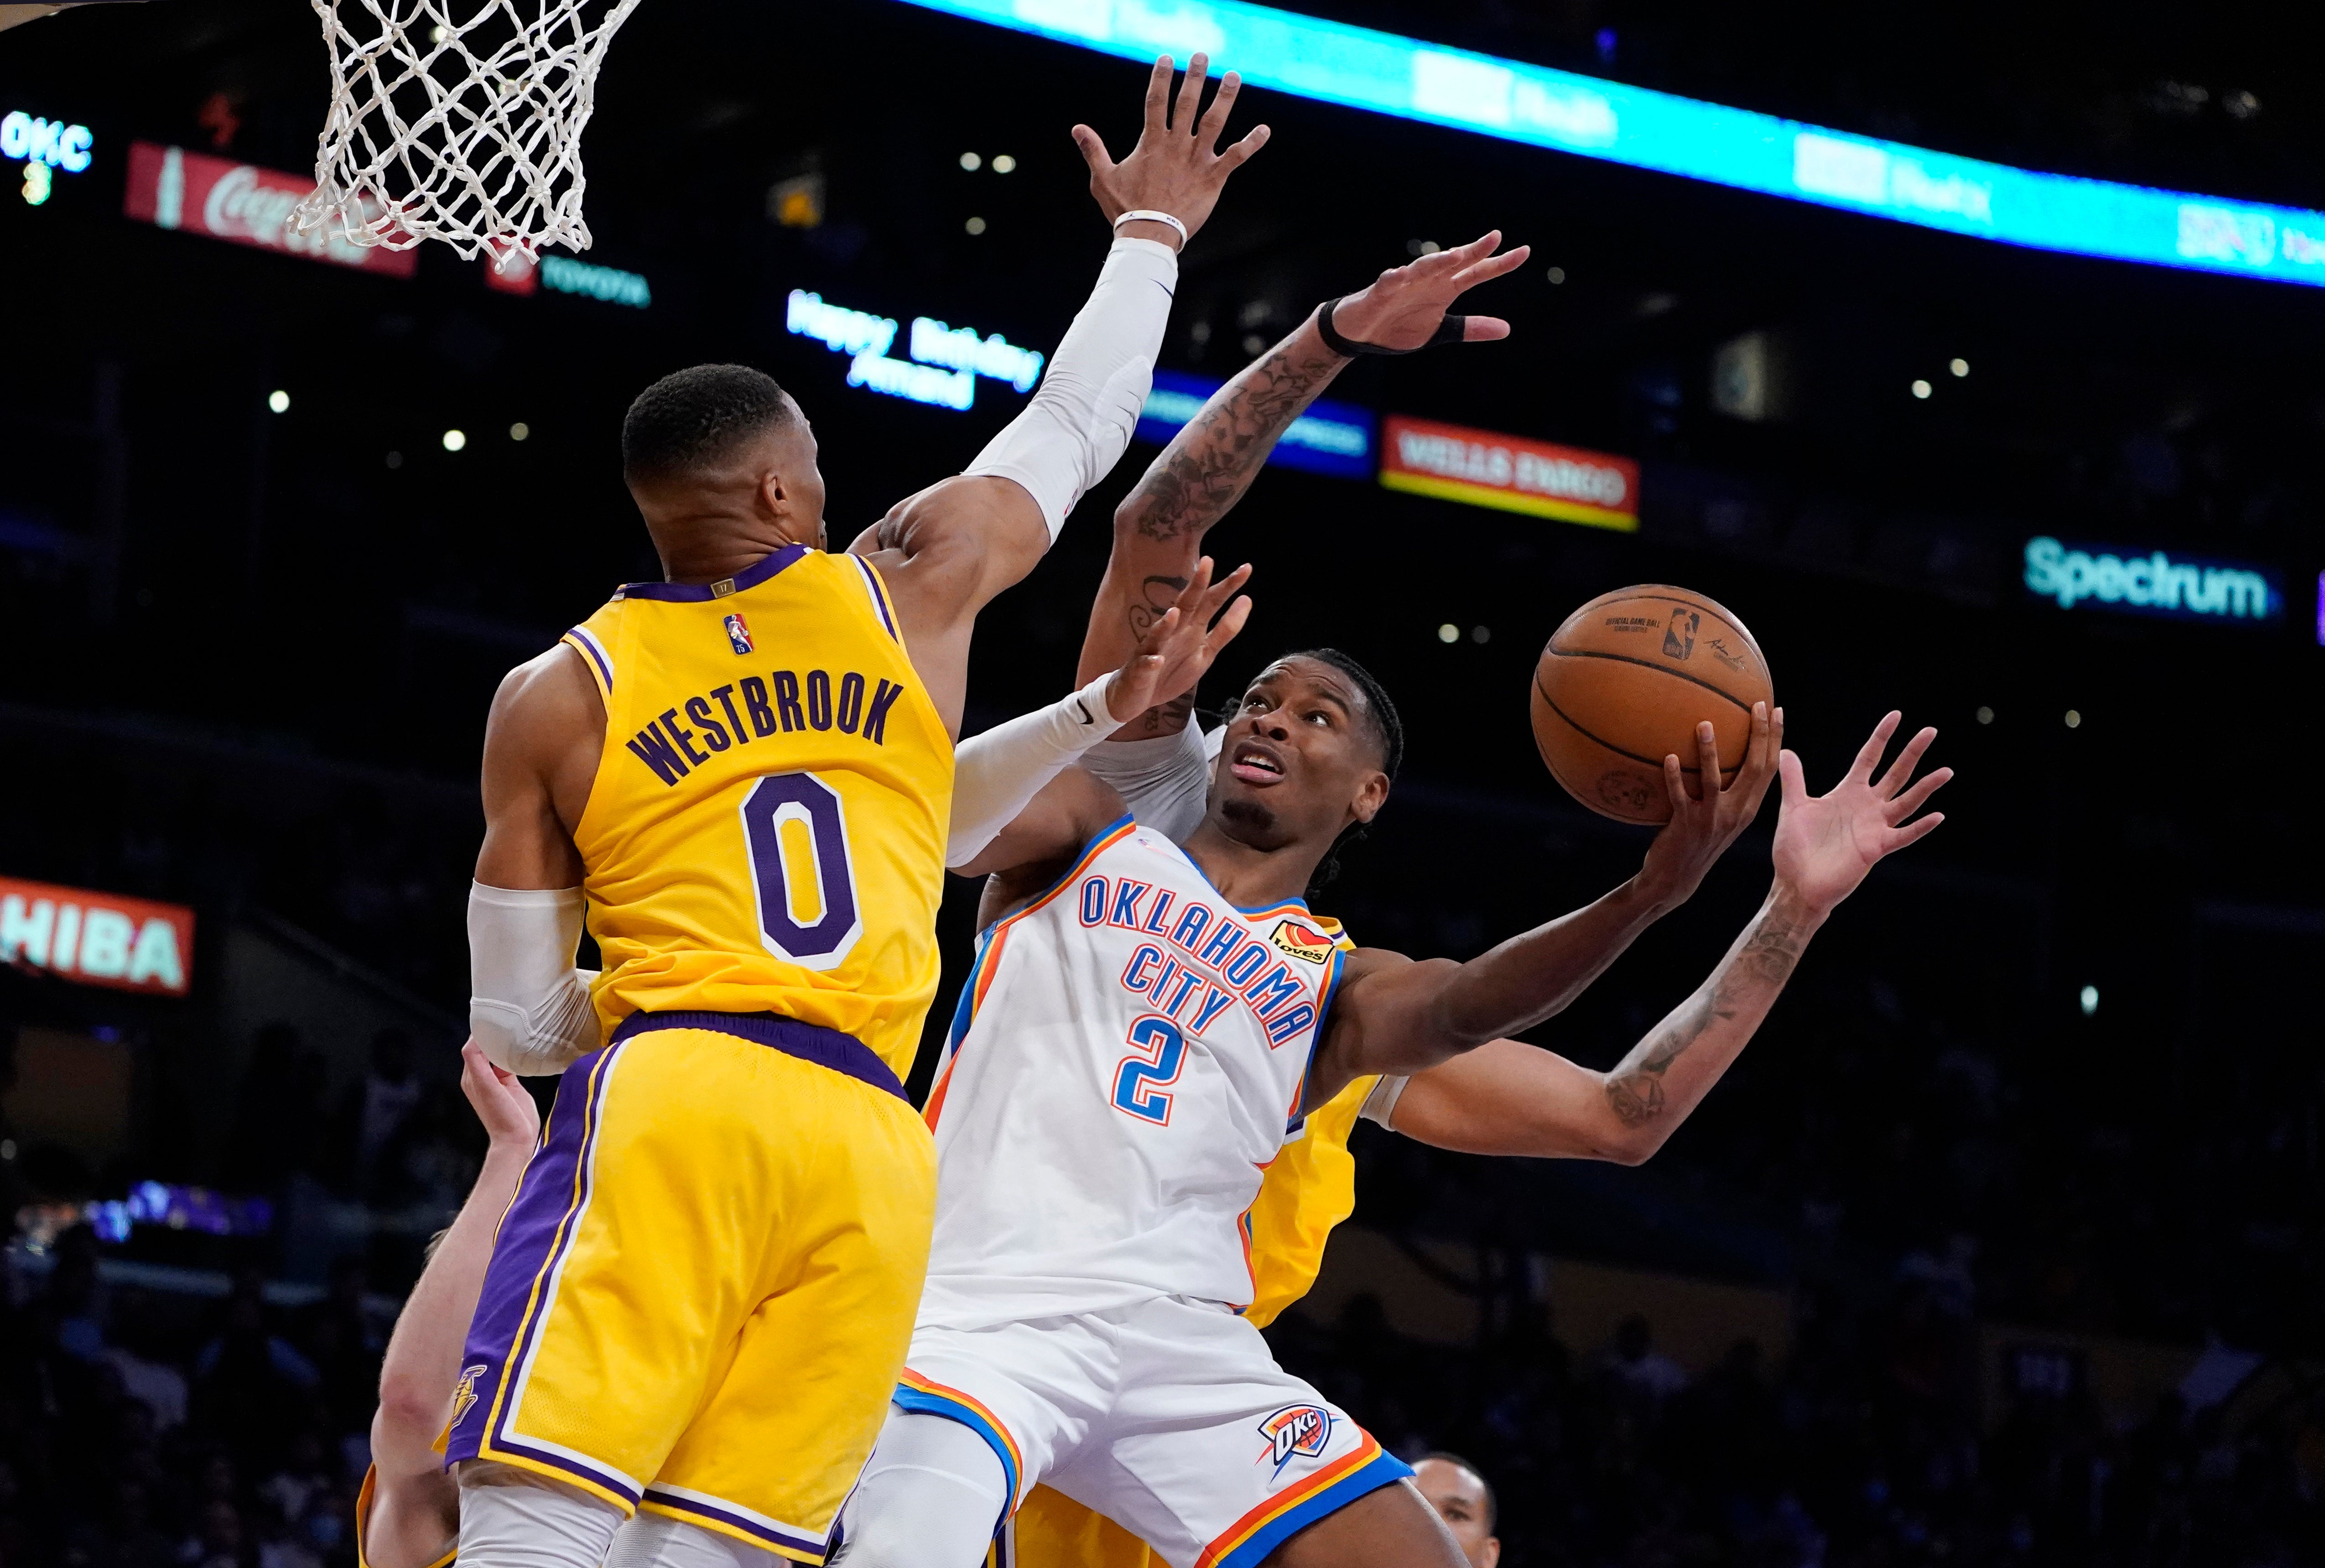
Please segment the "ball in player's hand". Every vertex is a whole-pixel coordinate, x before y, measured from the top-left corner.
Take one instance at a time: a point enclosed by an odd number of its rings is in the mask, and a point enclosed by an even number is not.
[[[1707,720],[1713,724],[1723,781],[1742,766],[1750,739],[1753,704],[1774,701],[1771,678],[1759,645],[1737,618],[1708,596],[1665,585],[1642,585],[1602,595],[1576,610],[1551,638],[1537,665],[1531,700],[1533,727],[1540,752],[1553,778],[1579,801],[1602,816],[1654,826],[1668,821],[1672,810],[1662,768],[1666,755],[1678,755],[1690,797],[1702,798],[1696,725]]]

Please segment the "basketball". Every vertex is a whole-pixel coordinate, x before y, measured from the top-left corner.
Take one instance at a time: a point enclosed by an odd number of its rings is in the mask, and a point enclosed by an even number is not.
[[[1668,822],[1672,810],[1661,770],[1664,756],[1678,754],[1690,798],[1702,798],[1694,726],[1706,720],[1714,725],[1722,778],[1731,777],[1746,759],[1754,704],[1774,700],[1765,658],[1750,632],[1734,614],[1707,596],[1666,585],[1642,585],[1603,595],[1576,610],[1554,632],[1538,661],[1531,698],[1532,725],[1542,758],[1556,780],[1587,807],[1617,820],[1650,826]]]

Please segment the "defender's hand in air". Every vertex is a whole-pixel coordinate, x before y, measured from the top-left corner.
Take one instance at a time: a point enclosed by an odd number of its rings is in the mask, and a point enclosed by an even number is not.
[[[1782,709],[1771,714],[1765,704],[1754,704],[1752,737],[1741,770],[1723,785],[1712,724],[1700,724],[1697,730],[1699,775],[1703,793],[1700,800],[1689,798],[1678,756],[1666,756],[1663,765],[1664,780],[1673,807],[1673,815],[1651,844],[1641,876],[1646,890],[1668,907],[1689,899],[1709,870],[1755,816],[1776,771],[1783,734]]]
[[[1876,862],[1932,832],[1945,819],[1941,812],[1914,818],[1934,792],[1954,776],[1951,768],[1940,768],[1906,786],[1937,732],[1927,726],[1913,737],[1877,780],[1872,776],[1902,720],[1894,710],[1881,720],[1839,784],[1824,797],[1809,796],[1800,759],[1789,751],[1781,754],[1782,798],[1773,855],[1777,881],[1802,900],[1810,911],[1820,918],[1855,890]]]
[[[1221,153],[1217,148],[1240,88],[1239,75],[1227,72],[1209,110],[1199,115],[1208,64],[1206,55],[1194,54],[1172,109],[1172,58],[1166,55],[1156,60],[1146,92],[1144,131],[1130,155],[1119,163],[1113,161],[1098,133],[1086,125],[1074,125],[1071,134],[1091,170],[1091,190],[1110,225],[1125,210],[1156,210],[1170,213],[1184,225],[1190,240],[1209,216],[1229,175],[1264,145],[1272,133],[1262,125]]]
[[[1465,245],[1428,254],[1406,265],[1384,272],[1370,286],[1340,300],[1333,309],[1333,327],[1347,338],[1394,350],[1414,350],[1425,346],[1463,291],[1515,271],[1530,257],[1530,246],[1521,245],[1497,255],[1493,253],[1503,236],[1496,229]],[[1471,315],[1466,318],[1463,342],[1494,341],[1510,336],[1510,325],[1500,318]]]
[[[518,1148],[529,1151],[537,1141],[540,1123],[537,1106],[519,1077],[496,1067],[473,1039],[462,1046],[462,1091],[485,1127],[494,1148]]]
[[[1146,631],[1133,656],[1115,675],[1107,693],[1107,710],[1117,722],[1126,723],[1151,706],[1192,691],[1219,653],[1243,628],[1252,610],[1250,599],[1237,596],[1252,574],[1250,565],[1238,567],[1215,586],[1210,581],[1214,562],[1205,556],[1178,599]]]

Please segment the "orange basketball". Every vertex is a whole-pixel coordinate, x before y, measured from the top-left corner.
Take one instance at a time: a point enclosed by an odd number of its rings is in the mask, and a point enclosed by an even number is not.
[[[1722,778],[1731,777],[1746,759],[1754,703],[1773,701],[1771,676],[1759,646],[1739,620],[1707,596],[1665,585],[1644,585],[1604,595],[1576,610],[1554,633],[1538,662],[1531,699],[1532,723],[1540,752],[1553,777],[1583,805],[1617,820],[1652,825],[1668,822],[1672,809],[1661,769],[1664,756],[1678,755],[1690,797],[1702,798],[1695,725],[1708,720],[1714,725]]]

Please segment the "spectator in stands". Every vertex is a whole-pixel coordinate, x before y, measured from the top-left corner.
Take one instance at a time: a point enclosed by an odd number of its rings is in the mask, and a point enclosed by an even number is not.
[[[1599,1357],[1597,1364],[1601,1375],[1656,1407],[1685,1388],[1689,1379],[1678,1362],[1653,1347],[1650,1324],[1643,1315],[1632,1314],[1619,1323],[1612,1343]]]
[[[382,1196],[384,1170],[383,1154],[389,1149],[421,1102],[423,1087],[415,1068],[411,1038],[401,1029],[386,1028],[375,1034],[370,1045],[368,1071],[344,1098],[338,1119],[340,1147],[351,1162],[349,1189],[367,1200]]]
[[[1496,1536],[1496,1503],[1493,1490],[1473,1464],[1455,1454],[1440,1451],[1428,1454],[1414,1466],[1414,1483],[1452,1533],[1470,1568],[1496,1568],[1501,1554],[1501,1543]]]
[[[319,1389],[321,1374],[296,1348],[269,1327],[260,1279],[247,1272],[236,1279],[227,1301],[221,1332],[202,1347],[195,1360],[195,1398],[206,1425],[240,1453],[263,1453],[302,1405],[302,1397]]]

